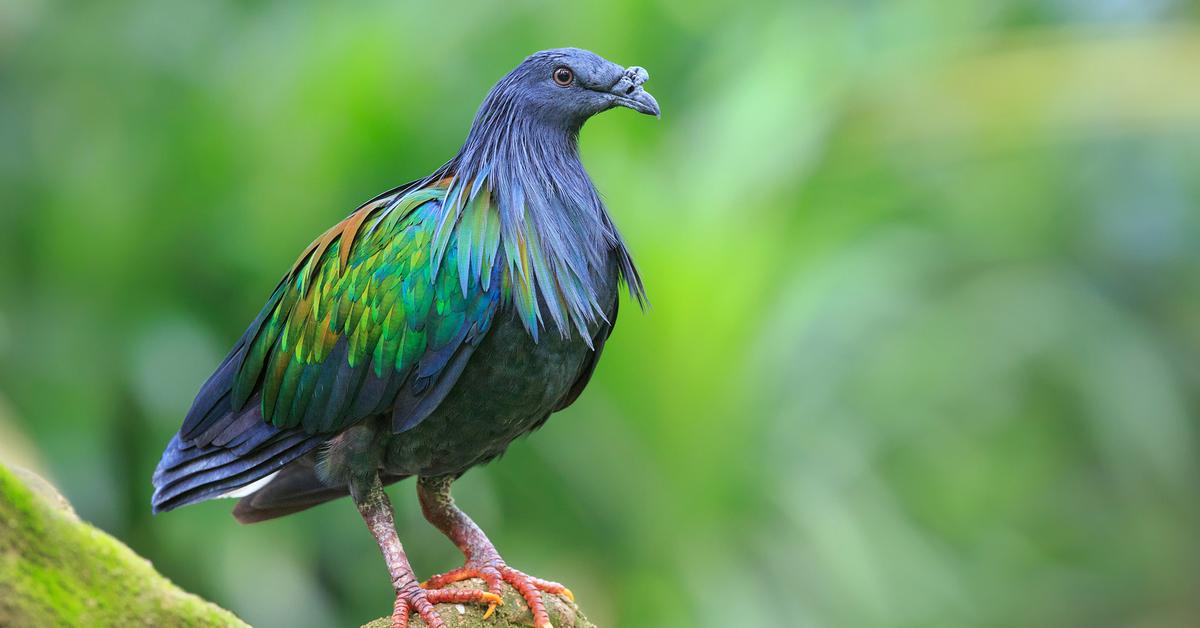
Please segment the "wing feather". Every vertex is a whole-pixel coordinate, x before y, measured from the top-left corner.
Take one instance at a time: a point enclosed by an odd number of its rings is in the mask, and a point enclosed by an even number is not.
[[[500,229],[487,193],[449,201],[456,206],[444,209],[446,188],[412,189],[398,199],[384,196],[365,205],[311,243],[278,286],[256,320],[198,398],[181,431],[184,441],[226,433],[247,403],[258,403],[262,420],[280,429],[298,429],[310,434],[335,433],[369,415],[392,411],[398,394],[423,395],[462,348],[469,354],[488,328],[501,299],[501,265],[493,263]],[[436,266],[430,252],[437,237],[445,241]],[[485,269],[491,272],[476,282],[463,281],[459,274],[475,275]],[[407,417],[395,416],[395,426],[413,427]],[[223,398],[230,412],[212,411]],[[465,234],[456,233],[460,216]]]

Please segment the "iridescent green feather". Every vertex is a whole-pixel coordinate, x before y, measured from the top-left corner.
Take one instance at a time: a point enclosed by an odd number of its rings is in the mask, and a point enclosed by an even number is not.
[[[279,427],[301,426],[309,432],[339,430],[360,419],[350,408],[385,413],[392,403],[381,390],[393,394],[413,383],[416,365],[436,373],[454,352],[455,343],[475,342],[491,321],[500,300],[500,287],[483,288],[478,280],[464,282],[459,274],[464,271],[475,279],[486,264],[474,251],[485,248],[490,234],[450,237],[461,227],[455,219],[447,225],[441,202],[446,194],[445,187],[431,187],[408,192],[395,201],[362,208],[369,216],[352,215],[343,225],[360,230],[347,236],[336,228],[323,236],[276,290],[268,304],[270,313],[253,336],[232,388],[234,403],[241,406],[257,391],[261,392],[263,418]],[[445,247],[437,257],[430,254],[435,237],[445,237]],[[491,220],[472,213],[472,224],[490,226]],[[478,202],[466,204],[473,212],[491,209]],[[467,267],[459,263],[460,247],[466,251]],[[380,381],[373,388],[364,384],[370,377]],[[340,249],[351,240],[348,254]]]

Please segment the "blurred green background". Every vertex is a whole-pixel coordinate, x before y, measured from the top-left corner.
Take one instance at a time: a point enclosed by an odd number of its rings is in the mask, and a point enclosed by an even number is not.
[[[257,626],[357,625],[390,610],[390,587],[375,545],[347,501],[282,520],[243,528],[222,500],[151,518],[149,475],[197,389],[310,239],[374,194],[429,172],[454,152],[487,88],[531,51],[570,44],[649,69],[662,121],[618,110],[589,122],[581,138],[584,160],[641,265],[654,307],[644,315],[627,307],[594,381],[578,403],[492,465],[467,474],[456,493],[516,568],[568,583],[600,626],[1197,626],[1200,615],[1200,8],[1178,0],[749,1],[724,4],[615,0],[594,4],[414,2],[64,2],[6,0],[0,17],[0,451],[56,481],[84,517],[123,539],[181,585],[226,606]],[[411,482],[392,488],[401,533],[419,575],[458,566],[458,552],[420,518]]]

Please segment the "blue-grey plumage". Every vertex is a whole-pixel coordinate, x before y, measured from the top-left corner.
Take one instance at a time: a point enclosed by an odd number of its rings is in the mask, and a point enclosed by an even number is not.
[[[397,592],[397,619],[415,609],[432,626],[441,623],[430,606],[449,594],[417,588],[393,529],[383,484],[416,475],[425,516],[467,553],[467,566],[458,575],[484,577],[491,591],[459,600],[491,602],[501,580],[523,589],[539,623],[549,623],[535,591],[563,592],[561,585],[533,579],[506,566],[488,540],[449,498],[449,483],[471,467],[500,456],[512,440],[537,428],[553,413],[570,405],[588,382],[616,318],[620,282],[642,304],[646,294],[632,258],[580,160],[577,145],[579,129],[593,115],[618,106],[658,117],[658,104],[642,86],[649,74],[640,67],[624,68],[583,49],[565,48],[534,53],[498,82],[485,97],[459,153],[432,174],[372,199],[313,243],[284,278],[256,320],[204,386],[155,472],[155,512],[218,496],[242,497],[234,513],[243,523],[277,518],[350,493],[383,549]]]
[[[541,255],[534,256],[530,284],[541,307],[518,308],[529,332],[537,338],[542,314],[545,309],[560,333],[583,332],[600,314],[596,297],[606,255],[616,249],[621,272],[634,297],[644,303],[645,291],[622,239],[578,157],[577,138],[583,123],[593,115],[620,105],[658,117],[658,103],[642,86],[649,74],[640,67],[623,68],[588,51],[570,48],[537,52],[498,82],[482,102],[462,150],[434,176],[454,173],[444,210],[453,213],[482,190],[491,190],[499,217],[502,253],[515,266],[523,239],[538,245]],[[557,68],[569,68],[573,76],[568,86],[552,80]],[[440,226],[434,243],[443,243]],[[434,250],[435,265],[442,256]],[[464,284],[474,278],[462,274]]]

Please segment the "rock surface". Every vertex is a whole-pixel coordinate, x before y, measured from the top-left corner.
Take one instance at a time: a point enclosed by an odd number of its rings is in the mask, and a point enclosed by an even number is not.
[[[247,626],[235,615],[182,590],[155,571],[149,562],[109,535],[79,520],[64,498],[46,482],[32,473],[0,467],[0,626]]]

